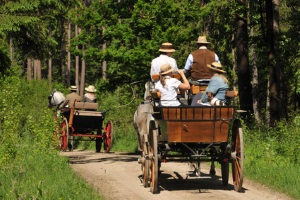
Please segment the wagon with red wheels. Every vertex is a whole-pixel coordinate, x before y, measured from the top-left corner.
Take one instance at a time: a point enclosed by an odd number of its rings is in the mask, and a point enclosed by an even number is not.
[[[159,95],[152,93],[152,99],[147,104],[148,111],[146,115],[147,130],[140,137],[142,151],[140,161],[142,172],[142,178],[144,187],[150,187],[150,191],[154,194],[159,193],[159,181],[161,177],[160,169],[164,162],[189,162],[193,167],[193,177],[197,177],[201,178],[202,175],[200,165],[203,162],[210,162],[210,169],[209,173],[212,177],[216,176],[215,163],[219,162],[221,170],[222,185],[227,186],[229,181],[229,167],[232,166],[232,174],[234,189],[239,192],[242,191],[244,168],[244,148],[242,128],[240,120],[236,118],[237,111],[235,106],[195,106],[183,105],[179,107],[164,107],[159,105]],[[235,93],[227,93],[230,95]]]
[[[61,115],[62,119],[59,125],[58,135],[59,137],[59,146],[62,151],[72,150],[74,146],[74,141],[80,140],[84,140],[95,141],[96,152],[100,152],[103,145],[105,152],[109,152],[112,144],[113,134],[113,125],[112,121],[108,121],[103,128],[103,122],[105,118],[106,111],[97,111],[98,107],[98,103],[81,102],[74,102],[70,102],[66,105],[61,106]]]

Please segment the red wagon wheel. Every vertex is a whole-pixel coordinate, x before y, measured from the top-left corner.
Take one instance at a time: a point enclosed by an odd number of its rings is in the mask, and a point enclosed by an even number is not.
[[[149,187],[150,166],[150,162],[148,158],[145,157],[148,156],[148,146],[145,141],[143,145],[142,160],[143,158],[142,164],[143,180],[143,184],[145,188],[148,187]]]
[[[112,121],[108,121],[105,128],[104,137],[104,149],[107,154],[110,150],[112,144],[113,138],[113,125]]]
[[[243,135],[240,120],[235,120],[233,124],[232,133],[232,147],[231,152],[232,166],[232,170],[234,189],[239,193],[242,189],[243,180],[244,172],[244,150]]]
[[[150,146],[149,150],[150,168],[150,191],[154,194],[158,193],[158,173],[159,169],[158,158],[157,137],[157,131],[154,130],[154,124],[150,124],[154,122],[150,122],[149,135],[149,140]]]
[[[61,134],[59,139],[60,143],[60,148],[62,151],[66,151],[68,146],[68,142],[69,132],[68,122],[66,118],[64,118],[62,123],[61,126]]]

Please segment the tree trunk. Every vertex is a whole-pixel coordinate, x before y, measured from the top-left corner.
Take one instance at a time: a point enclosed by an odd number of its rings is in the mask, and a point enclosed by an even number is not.
[[[31,58],[27,58],[27,80],[31,80],[32,78],[32,65]]]
[[[76,70],[75,75],[75,84],[79,89],[79,57],[80,56],[76,55],[75,60],[75,72]],[[78,35],[78,27],[79,26],[75,25],[75,36],[77,39]],[[76,50],[78,50],[78,45],[76,45]]]
[[[261,124],[261,118],[259,109],[259,105],[258,86],[259,86],[258,81],[258,74],[257,59],[256,50],[257,46],[255,42],[251,42],[250,52],[251,54],[251,64],[250,64],[252,67],[252,82],[253,108],[253,112],[255,120],[257,124]],[[251,11],[254,10],[254,2],[252,1],[250,1],[250,21],[253,22],[253,16]],[[254,32],[253,27],[251,27],[250,31],[250,35],[251,39],[254,35]]]
[[[39,60],[34,60],[34,79],[37,80],[41,80],[41,61]]]
[[[71,83],[70,84],[71,80],[71,74],[70,76],[71,68],[71,57],[70,48],[71,32],[71,24],[69,19],[66,25],[66,30],[67,36],[66,41],[67,39],[66,45],[67,59],[66,64],[67,68],[66,72],[67,80],[67,87],[70,87]]]
[[[269,98],[270,104],[269,109],[267,106],[267,112],[269,112],[268,116],[270,116],[270,119],[267,119],[268,125],[273,125],[275,121],[276,121],[280,120],[281,116],[280,115],[280,106],[281,108],[280,101],[280,69],[276,68],[275,51],[275,40],[274,19],[274,12],[273,4],[272,0],[266,0],[266,9],[267,39],[268,51],[268,55],[267,60],[268,58],[269,78],[269,84],[268,82]]]
[[[248,41],[247,24],[247,20],[244,18],[238,16],[236,20],[237,31],[236,34],[237,61],[238,81],[239,89],[240,107],[243,111],[244,110],[248,111],[252,113],[253,109],[252,108],[253,103],[252,102],[252,89],[250,81],[250,72],[249,68],[248,51],[248,47],[247,43]]]
[[[14,61],[14,50],[13,39],[14,38],[10,37],[10,59],[12,64]]]
[[[236,57],[235,54],[235,50],[233,46],[231,50],[232,54],[232,60],[233,70],[236,74],[237,70],[236,61],[235,59]],[[238,88],[238,82],[235,75],[234,77],[233,75],[233,90],[236,90],[237,92]],[[233,33],[232,35],[232,42],[234,43],[235,38]],[[234,98],[234,104],[237,105],[237,103],[238,103],[236,98]]]
[[[279,0],[273,0],[274,10],[273,8],[274,18],[273,22],[274,32],[274,50],[276,63],[275,64],[276,69],[278,73],[277,74],[277,79],[279,82],[277,83],[278,87],[279,99],[278,98],[279,110],[279,115],[280,119],[284,117],[287,119],[288,118],[287,103],[288,102],[286,84],[284,72],[284,65],[282,64],[280,44],[280,28],[279,21],[280,17],[279,12]]]
[[[80,96],[83,97],[84,93],[85,77],[85,63],[86,65],[84,56],[85,54],[85,45],[83,45],[82,48],[82,59],[81,74],[80,89]]]
[[[49,54],[48,65],[48,83],[51,84],[52,82],[52,54],[50,50]],[[50,29],[49,34],[50,39],[52,36],[52,30]]]
[[[106,80],[107,76],[106,75],[107,65],[106,60],[103,60],[102,65],[102,79],[105,80]],[[103,45],[102,50],[105,51],[106,49],[106,44],[107,46],[105,39]],[[106,30],[106,29],[103,25],[102,30],[103,30],[102,32],[102,36],[103,38]]]

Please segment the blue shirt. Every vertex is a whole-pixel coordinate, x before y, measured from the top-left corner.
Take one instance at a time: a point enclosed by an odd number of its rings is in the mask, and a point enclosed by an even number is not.
[[[214,97],[215,98],[219,99],[221,101],[225,102],[226,92],[228,89],[228,85],[220,75],[214,75],[211,79],[205,92],[202,96],[201,99],[203,103],[205,103],[209,101],[208,99],[207,92],[209,92],[213,93]]]

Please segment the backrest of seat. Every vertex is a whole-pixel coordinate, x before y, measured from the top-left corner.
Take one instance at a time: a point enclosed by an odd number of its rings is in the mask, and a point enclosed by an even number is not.
[[[201,85],[197,86],[195,85],[191,85],[191,93],[193,94],[197,94],[201,92],[202,93],[204,93],[207,87],[207,85]]]
[[[90,110],[93,111],[91,110],[97,111],[98,107],[98,103],[93,103],[85,102],[84,109],[86,110]]]
[[[160,75],[158,74],[153,74],[152,76],[152,80],[157,81],[161,80],[160,79]],[[174,73],[172,76],[172,77],[178,79],[179,81],[181,77],[180,74]]]
[[[70,108],[74,106],[75,110],[82,110],[97,111],[98,107],[98,103],[81,102],[75,102],[75,105],[74,102],[69,102],[68,104]]]

